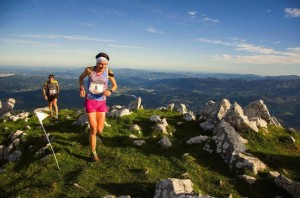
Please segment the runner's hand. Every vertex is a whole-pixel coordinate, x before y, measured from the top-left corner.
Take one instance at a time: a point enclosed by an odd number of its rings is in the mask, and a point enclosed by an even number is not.
[[[108,96],[109,96],[111,95],[111,91],[107,89],[107,91],[106,89],[103,93],[103,95]]]
[[[48,98],[48,97],[46,96],[44,97],[47,102]]]
[[[80,97],[84,98],[86,95],[86,93],[84,89],[81,89],[80,92]]]

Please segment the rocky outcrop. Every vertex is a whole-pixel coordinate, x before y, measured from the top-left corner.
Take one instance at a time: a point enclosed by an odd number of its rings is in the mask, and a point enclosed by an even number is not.
[[[299,198],[300,196],[300,183],[298,182],[293,181],[289,179],[283,175],[280,174],[280,175],[276,177],[274,181],[276,185],[277,185],[288,192],[294,198]]]
[[[216,103],[213,101],[208,101],[203,109],[201,110],[199,119],[201,120],[205,120],[205,122],[201,123],[200,126],[202,128],[205,130],[213,130],[213,128],[217,125],[227,112],[230,108],[231,106],[230,102],[226,99],[224,99],[218,103]]]
[[[111,110],[106,114],[108,118],[109,117],[116,118],[122,117],[128,115],[132,114],[131,113],[129,109],[125,107],[117,105],[113,106]]]
[[[247,153],[246,154],[245,139],[241,137],[231,125],[223,120],[222,120],[217,127],[213,130],[214,135],[212,138],[216,145],[216,152],[219,153],[226,163],[231,167],[238,169],[247,169],[251,171],[255,174],[266,169],[266,165],[257,158]],[[206,146],[205,150],[209,150],[208,146]]]
[[[156,184],[155,193],[154,198],[212,198],[211,196],[205,195],[200,195],[197,193],[193,192],[193,184],[191,180],[189,179],[168,178],[168,179],[162,181]]]
[[[264,103],[263,100],[259,100],[257,101],[251,102],[249,105],[244,108],[244,114],[250,119],[248,120],[256,121],[258,117],[265,121],[269,124],[275,125],[277,126],[281,126],[277,119],[271,116],[267,107]]]
[[[223,119],[227,122],[231,124],[237,131],[250,130],[254,130],[252,131],[258,132],[258,128],[255,121],[249,121],[248,117],[244,115],[243,110],[239,104],[235,103],[231,107],[226,114]]]
[[[177,111],[181,113],[182,114],[189,112],[188,111],[186,106],[184,105],[186,104],[179,104],[179,107],[177,107]]]
[[[172,144],[168,137],[163,137],[158,143],[162,146],[160,147],[164,149],[167,148],[172,147]]]
[[[141,108],[142,99],[143,98],[139,97],[137,99],[133,101],[128,105],[128,109],[132,111],[137,110]]]
[[[158,115],[153,115],[150,117],[150,121],[154,122],[157,124],[153,127],[156,131],[157,130],[163,133],[164,134],[168,134],[167,128],[168,124],[166,118],[161,119]]]
[[[15,103],[15,99],[13,98],[9,98],[6,102],[2,103],[2,107],[0,109],[0,117],[4,116],[8,113],[9,113],[13,110]]]
[[[196,116],[192,113],[194,112],[188,112],[183,114],[183,119],[187,121],[195,121],[196,120]]]
[[[200,125],[201,128],[212,131],[219,122],[223,119],[227,122],[231,124],[237,131],[250,130],[258,132],[258,127],[266,128],[270,124],[278,126],[281,126],[277,119],[271,116],[266,106],[262,100],[259,100],[251,103],[243,109],[240,105],[235,102],[232,106],[227,99],[223,99],[221,102],[217,103],[213,101],[208,101],[205,106],[200,113],[200,120],[203,121]]]
[[[213,139],[216,145],[216,152],[220,154],[225,161],[225,162],[230,163],[233,155],[246,151],[246,149],[241,137],[231,125],[223,120],[222,120],[217,127],[213,130],[214,135],[212,139]]]

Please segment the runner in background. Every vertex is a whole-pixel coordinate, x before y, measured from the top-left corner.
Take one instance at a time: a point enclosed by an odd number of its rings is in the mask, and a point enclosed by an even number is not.
[[[57,101],[60,90],[60,88],[58,82],[54,79],[54,75],[52,74],[49,75],[49,80],[44,83],[43,90],[43,94],[46,101],[48,101],[48,104],[50,112],[50,116],[55,118],[58,119],[58,110]],[[53,114],[52,108],[54,104],[54,106],[55,114]]]

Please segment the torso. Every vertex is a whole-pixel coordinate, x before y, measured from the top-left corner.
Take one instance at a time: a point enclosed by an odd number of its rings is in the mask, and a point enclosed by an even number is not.
[[[49,95],[53,95],[58,94],[58,91],[57,86],[58,82],[55,80],[54,79],[52,83],[50,83],[50,81],[45,82],[47,90],[47,94]]]
[[[99,101],[106,100],[106,96],[103,95],[103,91],[105,91],[108,87],[108,69],[103,69],[105,70],[101,73],[97,73],[96,71],[96,67],[92,67],[91,69],[91,73],[88,76],[88,82],[87,99],[97,100]]]

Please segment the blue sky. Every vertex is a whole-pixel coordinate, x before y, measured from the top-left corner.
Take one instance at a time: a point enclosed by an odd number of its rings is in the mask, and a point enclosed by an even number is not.
[[[0,65],[42,66],[44,67],[55,66],[82,67],[95,64],[95,55],[102,51],[108,53],[111,59],[108,67],[115,68],[123,68],[144,69],[160,71],[186,71],[235,73],[269,75],[300,75],[300,0],[294,0],[135,0],[0,0]]]

